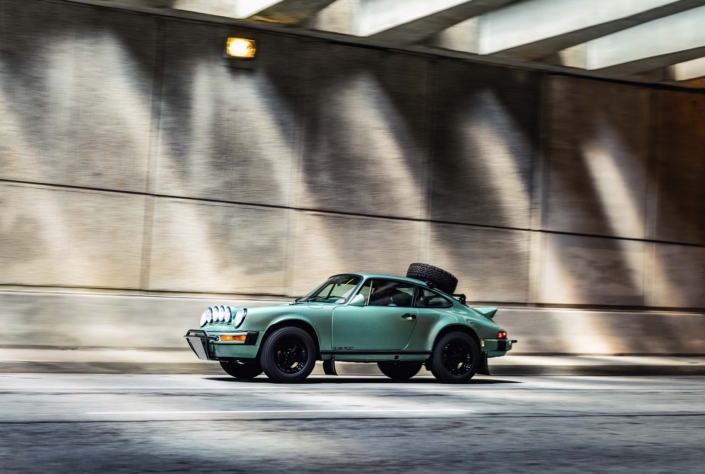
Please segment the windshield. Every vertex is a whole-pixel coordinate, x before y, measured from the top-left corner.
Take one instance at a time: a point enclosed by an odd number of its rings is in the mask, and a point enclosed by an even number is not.
[[[305,296],[297,299],[296,302],[313,302],[334,303],[341,304],[347,302],[362,278],[356,275],[340,275],[331,278],[324,283]]]

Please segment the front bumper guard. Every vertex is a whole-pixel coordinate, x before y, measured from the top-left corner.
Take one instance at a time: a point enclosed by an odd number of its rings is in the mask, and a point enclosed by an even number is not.
[[[215,338],[208,335],[205,331],[189,330],[185,336],[186,339],[190,347],[200,360],[214,360],[210,351],[209,342]]]
[[[214,355],[212,348],[213,344],[217,344],[219,339],[219,335],[210,335],[204,330],[189,330],[184,337],[185,337],[190,347],[200,360],[219,360]],[[259,332],[254,331],[241,332],[247,336],[244,343],[234,343],[240,345],[255,345],[258,337]],[[231,342],[223,342],[220,344],[235,344]]]

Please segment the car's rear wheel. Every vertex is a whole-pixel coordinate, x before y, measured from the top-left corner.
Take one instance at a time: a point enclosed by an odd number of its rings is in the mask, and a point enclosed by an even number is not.
[[[417,374],[420,370],[424,362],[408,362],[386,361],[384,362],[378,362],[378,366],[381,372],[388,377],[394,380],[408,380]]]
[[[463,332],[452,332],[442,337],[435,346],[431,360],[428,365],[435,378],[440,382],[445,383],[467,383],[475,374],[480,363],[480,351],[477,342],[469,335]]]
[[[316,359],[316,346],[312,337],[305,330],[295,327],[285,327],[275,331],[265,341],[262,347],[260,358],[260,362],[265,373],[273,382],[282,383],[292,383],[301,381],[308,377],[314,368]]]
[[[220,361],[220,364],[224,371],[233,377],[243,379],[252,379],[263,373],[263,371],[258,361],[249,362],[233,361]]]

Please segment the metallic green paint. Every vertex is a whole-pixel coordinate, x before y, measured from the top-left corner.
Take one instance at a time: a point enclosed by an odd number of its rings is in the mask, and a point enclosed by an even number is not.
[[[449,308],[437,308],[381,306],[358,306],[351,304],[353,296],[344,304],[309,302],[297,302],[275,306],[249,308],[244,322],[236,329],[229,323],[210,323],[202,328],[210,337],[225,333],[259,331],[257,344],[245,346],[209,340],[211,348],[209,352],[214,358],[249,359],[255,358],[264,339],[274,328],[281,325],[292,324],[306,327],[314,333],[320,350],[319,359],[328,360],[333,354],[338,361],[373,362],[388,360],[427,360],[440,333],[450,330],[470,331],[481,342],[481,351],[492,357],[503,356],[512,346],[511,341],[504,341],[507,351],[498,350],[497,335],[502,329],[492,319],[496,312],[496,308],[473,309],[460,303],[449,295],[433,289],[453,303]],[[355,293],[370,279],[383,279],[412,283],[420,287],[429,288],[426,283],[409,278],[383,274],[353,273],[363,278]]]

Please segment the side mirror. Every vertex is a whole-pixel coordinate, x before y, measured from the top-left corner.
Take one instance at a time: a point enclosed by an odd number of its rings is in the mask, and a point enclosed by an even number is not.
[[[361,307],[365,306],[365,302],[366,300],[365,296],[361,294],[358,294],[350,301],[349,306],[354,306]]]

